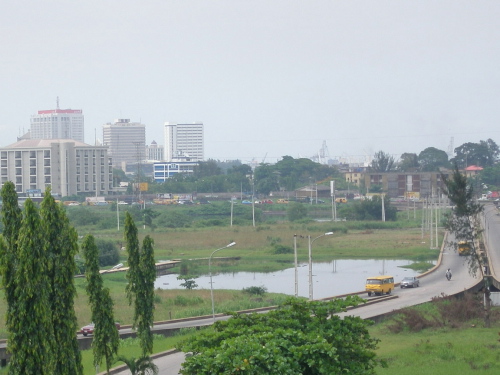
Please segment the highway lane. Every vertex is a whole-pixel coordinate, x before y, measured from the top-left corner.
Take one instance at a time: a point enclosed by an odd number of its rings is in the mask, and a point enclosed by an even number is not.
[[[392,311],[406,307],[431,301],[433,297],[445,295],[452,295],[461,292],[474,286],[481,281],[480,275],[473,276],[469,274],[467,265],[464,257],[460,257],[455,250],[446,245],[442,252],[441,264],[433,271],[420,278],[420,287],[416,288],[400,289],[397,287],[393,294],[399,298],[340,314],[340,316],[358,316],[365,319],[385,314]],[[445,276],[445,272],[449,267],[452,272],[452,278],[449,282]],[[361,295],[369,301],[369,297]],[[448,238],[448,241],[453,241],[453,238]]]
[[[486,203],[484,206],[484,213],[481,221],[484,231],[483,235],[485,240],[485,244],[488,250],[489,261],[493,266],[490,271],[493,276],[498,280],[500,276],[500,215],[498,210],[493,203]]]

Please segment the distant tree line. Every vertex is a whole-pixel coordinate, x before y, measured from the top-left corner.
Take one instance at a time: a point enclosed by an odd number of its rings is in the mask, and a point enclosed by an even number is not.
[[[149,193],[170,193],[189,194],[194,192],[203,193],[239,192],[248,195],[252,193],[266,195],[273,191],[291,191],[309,184],[326,184],[331,180],[336,180],[336,188],[340,190],[349,188],[340,171],[338,166],[326,165],[314,162],[307,158],[294,158],[290,156],[283,156],[277,163],[273,164],[263,162],[254,168],[238,160],[223,162],[212,159],[200,162],[195,168],[193,175],[177,174],[164,183],[156,183],[149,177],[142,175],[140,180],[149,182]],[[491,138],[477,143],[468,142],[454,149],[454,157],[449,158],[448,153],[434,147],[428,147],[419,153],[404,153],[400,155],[394,155],[380,150],[375,153],[367,170],[372,173],[398,172],[437,172],[442,168],[453,169],[456,164],[460,169],[472,165],[477,165],[485,169],[485,176],[489,182],[498,185],[500,180],[500,172],[495,167],[500,155],[500,148]],[[115,169],[113,173],[115,185],[128,179],[123,171]]]
[[[500,150],[497,144],[492,139],[482,140],[478,143],[468,142],[454,149],[454,158],[449,158],[447,153],[434,147],[428,147],[418,154],[414,153],[403,153],[398,160],[392,155],[383,151],[376,152],[369,168],[369,172],[393,172],[397,171],[408,172],[437,172],[441,168],[445,168],[452,169],[456,166],[462,169],[472,165],[476,165],[485,168],[493,167],[498,162],[500,154]]]

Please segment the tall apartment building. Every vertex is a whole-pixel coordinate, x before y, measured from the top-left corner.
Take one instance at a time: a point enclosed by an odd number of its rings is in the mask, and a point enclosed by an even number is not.
[[[188,158],[192,161],[202,161],[204,158],[204,142],[203,123],[199,122],[188,124],[171,123],[167,122],[164,124],[164,128],[165,146],[164,144],[165,161],[170,162],[180,157]]]
[[[30,126],[30,137],[33,139],[72,139],[80,142],[84,142],[84,118],[82,110],[64,109],[58,109],[46,110],[39,110],[36,115],[31,115]]]
[[[152,161],[163,161],[164,159],[164,148],[162,145],[158,145],[156,141],[153,140],[151,144],[152,145],[146,146],[146,156],[147,160]]]
[[[103,126],[103,145],[108,146],[110,155],[113,161],[113,166],[126,171],[126,164],[136,164],[142,162],[146,157],[145,153],[146,149],[145,130],[145,125],[140,123],[132,122],[128,119],[118,119],[113,123],[108,123]]]
[[[77,141],[64,139],[45,140],[37,139],[25,139],[0,149],[0,186],[12,180],[18,193],[25,193],[36,190],[44,191],[47,186],[51,186],[52,193],[67,196],[80,194],[89,195],[107,195],[113,188],[113,171],[107,148],[103,146],[91,146]]]

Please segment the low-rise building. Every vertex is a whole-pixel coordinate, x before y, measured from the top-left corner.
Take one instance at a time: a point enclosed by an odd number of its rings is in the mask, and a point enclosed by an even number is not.
[[[82,195],[105,195],[113,190],[113,177],[112,162],[106,146],[93,146],[77,141],[69,139],[25,139],[0,149],[0,186],[12,180],[18,193],[24,193],[35,190],[45,190],[46,186],[51,186],[52,192],[61,196]]]
[[[376,173],[366,172],[361,180],[367,192],[375,185],[379,186],[381,191],[386,192],[388,197],[394,198],[398,197],[421,198],[435,196],[443,191],[443,184],[441,172],[396,172]],[[448,170],[443,173],[448,176]]]

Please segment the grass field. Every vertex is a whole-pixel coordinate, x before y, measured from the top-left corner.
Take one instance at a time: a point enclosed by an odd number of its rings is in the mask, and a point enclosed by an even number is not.
[[[217,257],[241,257],[240,261],[231,265],[231,271],[251,271],[270,272],[290,267],[293,261],[293,254],[274,254],[275,245],[283,245],[293,249],[295,233],[297,237],[297,250],[300,260],[306,260],[308,252],[308,235],[314,238],[327,232],[335,232],[331,235],[314,242],[314,260],[319,261],[328,261],[341,258],[376,258],[422,260],[437,259],[438,251],[429,249],[428,239],[422,236],[420,228],[391,228],[390,224],[376,228],[360,228],[343,223],[282,224],[278,224],[253,227],[223,227],[158,230],[152,233],[139,227],[139,235],[141,239],[149,233],[155,241],[155,255],[157,260],[173,260],[205,259],[205,267],[208,263],[208,258],[212,251],[235,241],[236,245],[217,253]],[[116,231],[100,231],[94,235],[100,238],[112,239],[119,243],[123,242],[123,233]],[[126,262],[126,254],[122,251],[121,260]]]

